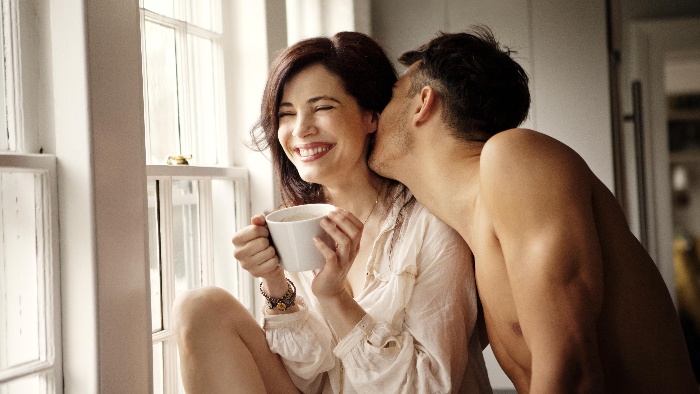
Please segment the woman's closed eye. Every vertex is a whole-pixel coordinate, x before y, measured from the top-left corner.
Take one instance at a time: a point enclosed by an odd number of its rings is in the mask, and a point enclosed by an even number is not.
[[[315,108],[315,111],[324,111],[329,110],[335,108],[332,106],[319,106]]]
[[[280,118],[280,119],[284,117],[296,115],[295,114],[294,112],[281,112],[279,113],[278,114],[278,118]]]

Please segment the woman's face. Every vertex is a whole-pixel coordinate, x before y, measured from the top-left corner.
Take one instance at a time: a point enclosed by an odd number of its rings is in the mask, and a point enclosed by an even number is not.
[[[297,169],[302,179],[308,182],[326,185],[347,181],[354,170],[367,169],[365,149],[368,135],[376,130],[376,117],[369,111],[362,110],[354,98],[346,93],[341,79],[321,65],[312,65],[302,70],[285,84],[278,113],[279,122],[278,139],[285,153]]]

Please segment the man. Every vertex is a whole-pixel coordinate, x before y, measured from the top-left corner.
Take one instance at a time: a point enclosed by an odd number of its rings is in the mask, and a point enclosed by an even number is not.
[[[613,195],[570,147],[536,131],[515,128],[527,117],[530,100],[527,75],[506,50],[502,50],[487,28],[476,28],[472,33],[442,34],[417,50],[405,53],[399,60],[409,67],[395,86],[392,100],[382,114],[369,166],[380,174],[404,182],[422,204],[459,232],[474,252],[476,278],[489,339],[495,356],[520,393],[675,393],[698,392],[678,318],[667,289],[653,261],[629,229],[622,211]]]

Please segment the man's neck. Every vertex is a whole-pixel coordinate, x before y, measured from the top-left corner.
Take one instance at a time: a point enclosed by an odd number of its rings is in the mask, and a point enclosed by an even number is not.
[[[435,215],[459,233],[468,243],[471,238],[471,232],[474,207],[476,203],[479,190],[479,162],[483,143],[466,143],[459,141],[452,140],[447,143],[434,144],[431,148],[411,157],[410,174],[405,184],[419,201]]]

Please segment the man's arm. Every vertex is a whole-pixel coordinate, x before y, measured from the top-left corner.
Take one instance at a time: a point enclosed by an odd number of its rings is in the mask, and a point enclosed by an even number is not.
[[[517,312],[524,338],[532,356],[531,393],[546,393],[602,392],[603,380],[597,344],[596,323],[600,315],[603,297],[603,272],[599,240],[593,216],[591,174],[585,163],[576,153],[557,141],[538,133],[522,130],[510,130],[495,136],[485,145],[481,159],[481,188],[482,202],[492,220],[493,228],[501,246]]]

